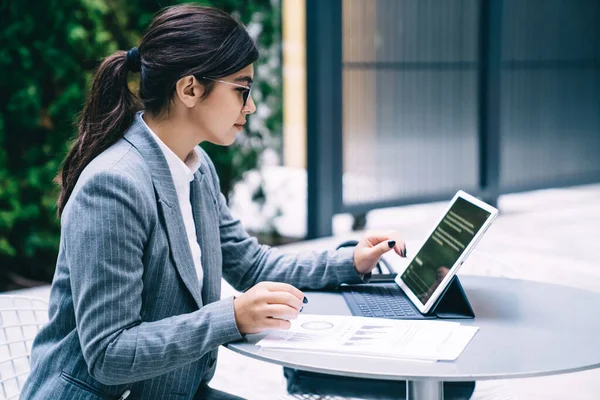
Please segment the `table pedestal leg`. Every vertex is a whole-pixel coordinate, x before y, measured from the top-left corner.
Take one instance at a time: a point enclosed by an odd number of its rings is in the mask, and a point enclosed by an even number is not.
[[[421,381],[407,381],[407,391],[406,400],[444,400],[443,386],[443,382],[439,381],[427,380]]]

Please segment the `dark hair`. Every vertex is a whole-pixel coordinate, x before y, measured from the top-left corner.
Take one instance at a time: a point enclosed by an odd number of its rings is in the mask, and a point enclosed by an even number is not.
[[[78,120],[78,130],[76,139],[65,159],[56,180],[62,186],[58,202],[58,215],[60,216],[82,171],[98,155],[120,139],[133,121],[136,112],[142,107],[151,114],[158,116],[168,110],[175,91],[176,82],[183,77],[192,75],[206,86],[204,96],[210,95],[213,83],[201,77],[217,78],[231,75],[258,60],[258,50],[245,28],[239,21],[223,11],[212,8],[193,5],[180,5],[167,8],[157,14],[143,37],[137,50],[118,51],[105,59],[96,71],[89,96]],[[141,74],[139,99],[128,89],[128,72],[134,72],[139,70]]]

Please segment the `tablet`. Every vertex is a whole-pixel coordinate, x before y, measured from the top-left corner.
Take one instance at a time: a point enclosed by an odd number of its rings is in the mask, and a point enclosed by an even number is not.
[[[395,281],[403,290],[420,312],[424,314],[428,313],[450,283],[452,278],[474,247],[497,216],[498,210],[492,206],[460,190],[453,198],[448,207],[419,250],[415,252],[404,270],[397,275]]]

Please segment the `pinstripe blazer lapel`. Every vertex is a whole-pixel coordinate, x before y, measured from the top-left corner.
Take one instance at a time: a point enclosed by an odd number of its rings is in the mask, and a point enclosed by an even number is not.
[[[156,192],[159,212],[163,215],[168,239],[171,250],[171,256],[181,278],[200,308],[203,304],[198,279],[188,241],[184,223],[172,177],[166,160],[160,148],[142,122],[138,120],[139,116],[137,114],[134,123],[125,135],[125,139],[131,143],[140,153],[149,167]]]
[[[209,182],[209,171],[206,160],[202,160],[202,164],[191,184],[191,200],[196,229],[197,237],[202,253],[202,267],[204,271],[203,277],[202,296],[204,305],[220,299],[221,283],[221,259],[218,229],[217,200]]]

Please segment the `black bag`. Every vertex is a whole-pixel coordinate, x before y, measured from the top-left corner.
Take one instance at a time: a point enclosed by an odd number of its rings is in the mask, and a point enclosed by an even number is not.
[[[396,381],[349,377],[325,374],[305,371],[284,367],[284,373],[287,383],[287,390],[289,394],[294,394],[348,397],[366,399],[389,400],[399,400],[406,399],[406,381]],[[475,382],[444,382],[444,398],[448,400],[467,400],[471,398],[475,388]]]
[[[406,399],[406,381],[397,381],[350,377],[311,372],[284,367],[283,371],[287,382],[287,390],[289,394],[296,394],[351,397],[367,399],[390,400]],[[444,382],[444,398],[450,400],[467,400],[471,398],[475,387],[475,381],[467,382]],[[377,273],[373,275],[374,281],[379,276],[393,279],[393,271],[385,259],[381,259],[375,269]],[[351,240],[340,244],[337,248],[356,246],[359,242]],[[386,269],[385,273],[382,267]]]

